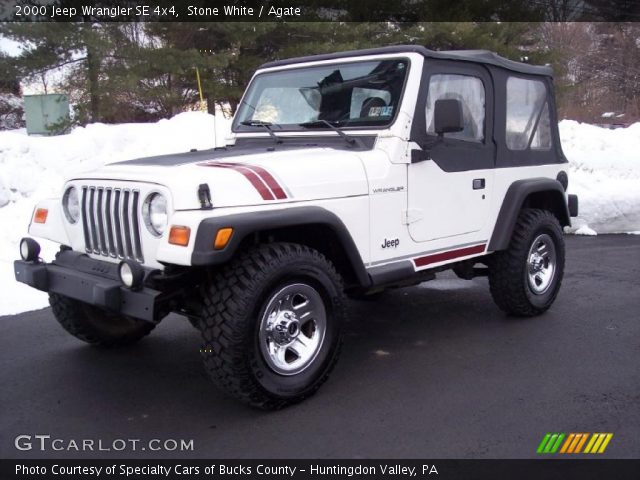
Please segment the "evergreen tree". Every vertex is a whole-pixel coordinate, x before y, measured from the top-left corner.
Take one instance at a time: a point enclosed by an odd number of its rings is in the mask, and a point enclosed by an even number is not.
[[[13,59],[0,51],[0,71],[5,72],[0,79],[0,129],[11,128],[18,128],[24,126],[22,102],[20,98],[20,86],[18,73]]]
[[[0,94],[3,93],[18,95],[20,92],[20,81],[18,71],[16,67],[15,60],[11,57],[0,51],[0,71],[4,72],[0,79]]]
[[[103,117],[101,88],[105,79],[103,72],[109,58],[118,49],[112,40],[111,34],[117,29],[117,24],[61,23],[16,23],[3,25],[1,33],[26,46],[23,52],[16,60],[17,67],[23,78],[34,80],[47,72],[64,67],[70,68],[72,73],[69,77],[70,85],[77,85],[82,83],[84,88],[77,91],[81,93],[75,100],[80,107],[79,111],[82,119],[86,121],[101,121]]]
[[[196,70],[200,72],[203,94],[212,113],[216,106],[230,106],[234,112],[255,69],[265,62],[284,58],[397,44],[420,44],[432,49],[488,49],[515,60],[525,59],[536,64],[551,63],[554,67],[561,106],[566,105],[576,112],[595,112],[605,95],[626,111],[637,111],[638,71],[637,27],[632,24],[564,24],[480,22],[366,22],[323,22],[191,23],[41,23],[0,25],[0,33],[28,46],[15,61],[14,76],[46,83],[45,73],[63,67],[68,74],[62,86],[75,106],[76,120],[82,123],[93,121],[113,122],[148,121],[170,116],[197,105],[199,98]],[[426,2],[398,0],[405,8],[397,20],[412,20],[437,8],[454,8],[442,0]],[[393,9],[386,2],[360,2],[359,7],[328,12],[346,20],[366,18],[367,9]],[[471,2],[462,2],[460,15],[477,15]],[[522,2],[513,2],[511,14],[522,14]],[[317,10],[318,17],[327,17],[327,11]],[[565,11],[563,5],[558,6],[558,15]],[[484,0],[502,6],[498,0]],[[565,0],[544,0],[559,3]]]

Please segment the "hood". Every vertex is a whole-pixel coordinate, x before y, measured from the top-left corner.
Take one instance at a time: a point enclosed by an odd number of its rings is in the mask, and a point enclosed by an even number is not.
[[[243,206],[327,199],[368,194],[368,184],[361,156],[362,148],[351,149],[328,146],[306,146],[294,148],[272,144],[268,147],[251,148],[231,147],[144,158],[106,165],[100,169],[75,178],[97,179],[151,183],[165,186],[171,191],[174,210],[199,209],[198,186],[205,183],[209,186],[214,207]]]

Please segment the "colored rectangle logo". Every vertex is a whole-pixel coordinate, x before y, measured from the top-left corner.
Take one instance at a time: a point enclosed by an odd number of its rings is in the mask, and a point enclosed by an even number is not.
[[[536,451],[539,454],[600,454],[604,453],[610,442],[613,437],[613,433],[571,433],[551,432],[544,435]]]

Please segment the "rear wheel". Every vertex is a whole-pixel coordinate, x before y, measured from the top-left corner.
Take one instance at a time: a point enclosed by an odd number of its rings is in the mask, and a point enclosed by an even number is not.
[[[109,347],[128,345],[136,342],[148,334],[156,326],[152,323],[113,313],[61,295],[50,293],[49,300],[54,316],[64,329],[80,340],[91,344]]]
[[[518,218],[508,250],[494,253],[489,272],[489,282],[492,295],[497,305],[504,311],[510,314],[520,316],[533,316],[543,313],[553,304],[560,288],[564,272],[565,250],[562,229],[556,217],[550,211],[534,209],[523,209]]]
[[[205,366],[215,384],[236,398],[252,406],[265,409],[277,409],[300,401],[313,394],[327,378],[337,359],[341,340],[341,325],[345,317],[343,292],[341,279],[330,262],[318,252],[302,245],[283,243],[274,243],[253,248],[241,255],[214,275],[204,292],[204,307],[200,326],[204,341],[202,352]]]

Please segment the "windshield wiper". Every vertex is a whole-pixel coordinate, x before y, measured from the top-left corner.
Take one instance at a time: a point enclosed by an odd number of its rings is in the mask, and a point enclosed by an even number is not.
[[[299,124],[299,126],[306,128],[310,128],[324,125],[329,127],[345,140],[350,146],[356,144],[356,139],[348,135],[338,127],[330,122],[322,119],[316,120]]]
[[[274,133],[271,127],[274,125],[270,122],[267,122],[255,120],[244,121],[240,122],[241,125],[248,126],[253,126],[262,127],[266,129],[269,134],[274,140],[277,144],[280,144],[284,141]]]

